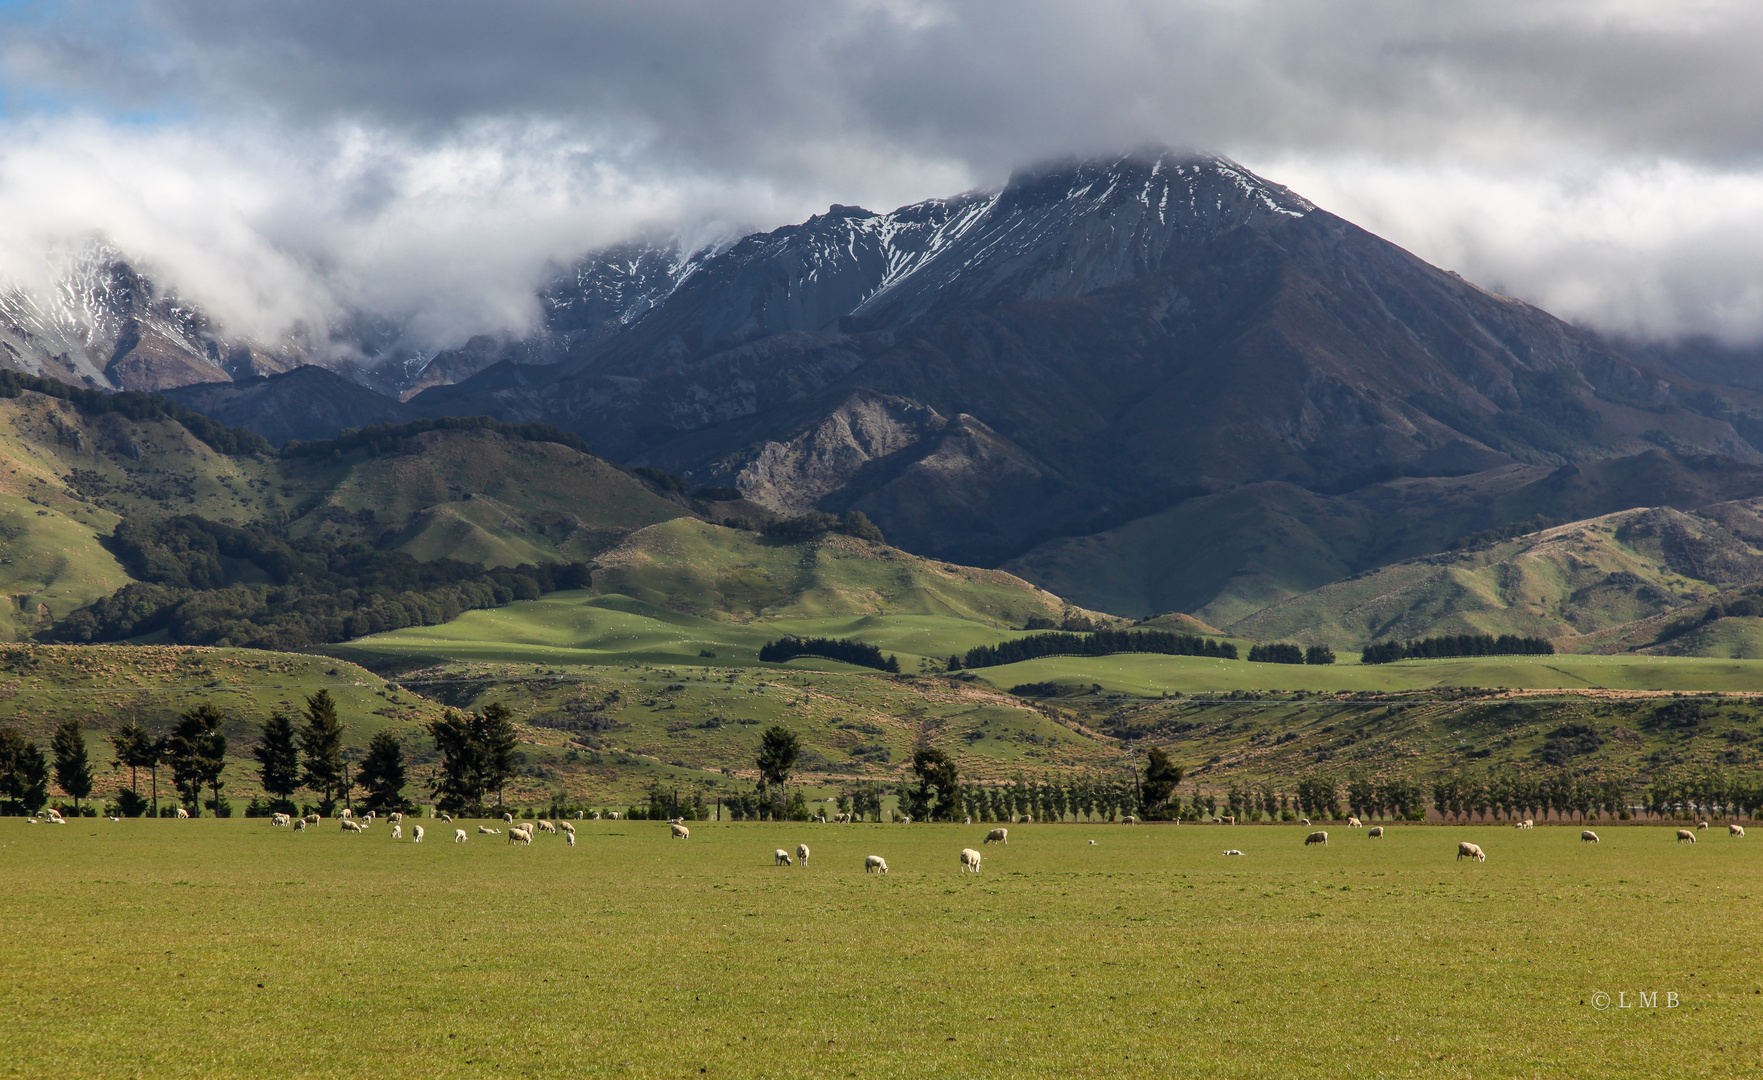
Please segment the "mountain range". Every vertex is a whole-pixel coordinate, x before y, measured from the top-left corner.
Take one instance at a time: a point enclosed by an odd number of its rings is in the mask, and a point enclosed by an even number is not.
[[[159,293],[115,255],[94,261],[80,312],[10,299],[0,327],[12,365],[110,387],[160,390],[189,407],[284,442],[427,417],[479,415],[570,430],[610,461],[680,475],[689,487],[733,488],[773,514],[862,511],[899,547],[934,560],[1003,567],[1084,606],[1134,615],[1181,609],[1224,626],[1333,582],[1544,516],[1553,523],[1654,506],[1684,510],[1763,495],[1763,396],[1733,354],[1615,342],[1436,267],[1221,157],[1152,149],[1023,170],[1002,187],[882,212],[837,205],[805,222],[700,249],[634,243],[591,255],[541,292],[546,325],[531,336],[478,338],[414,361],[399,351],[397,328],[364,322],[313,347],[255,348],[217,336],[201,313]]]

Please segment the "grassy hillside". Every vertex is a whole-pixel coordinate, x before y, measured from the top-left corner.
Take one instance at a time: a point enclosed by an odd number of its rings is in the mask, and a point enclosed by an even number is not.
[[[1356,648],[1372,640],[1473,632],[1571,639],[1620,627],[1714,595],[1733,584],[1763,576],[1763,552],[1753,523],[1758,504],[1749,501],[1693,514],[1666,509],[1628,511],[1561,526],[1479,548],[1411,560],[1341,581],[1268,607],[1228,626],[1231,632],[1263,640],[1293,638],[1325,642],[1337,648]]]
[[[963,567],[922,558],[887,546],[831,532],[801,541],[785,541],[688,518],[680,518],[632,533],[620,546],[600,557],[594,579],[596,592],[624,594],[661,606],[706,617],[725,616],[740,621],[762,617],[813,617],[910,614],[967,620],[993,627],[1020,626],[1031,616],[1058,617],[1066,606],[1059,598],[1003,571]]]

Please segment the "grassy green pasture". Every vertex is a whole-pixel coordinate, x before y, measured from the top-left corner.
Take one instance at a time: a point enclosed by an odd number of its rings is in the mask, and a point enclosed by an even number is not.
[[[1186,694],[1236,690],[1401,691],[1461,686],[1530,689],[1593,689],[1716,692],[1763,691],[1763,661],[1689,657],[1556,655],[1404,661],[1370,666],[1349,662],[1319,667],[1135,654],[1100,657],[1053,657],[977,670],[976,674],[1000,688],[1045,681],[1082,685],[1100,684],[1107,691],[1144,696],[1180,692]]]
[[[1763,849],[1710,832],[1696,846],[1675,844],[1667,827],[1602,828],[1603,844],[1581,845],[1576,828],[1394,827],[1382,841],[1335,828],[1330,847],[1303,848],[1299,827],[1024,826],[986,854],[982,875],[958,874],[957,850],[978,841],[985,827],[694,823],[690,841],[672,841],[661,823],[583,822],[576,849],[546,836],[527,849],[475,834],[463,845],[434,822],[423,846],[320,828],[299,836],[258,821],[81,821],[60,828],[0,818],[1,923],[12,995],[0,1048],[6,1073],[29,1076],[651,1077],[1118,1076],[1342,1077],[1731,1076],[1763,1069],[1763,989],[1749,938],[1763,907]],[[808,867],[773,867],[771,851],[809,842]],[[1487,849],[1485,865],[1453,859],[1460,838]],[[889,876],[863,874],[867,854],[888,859]]]

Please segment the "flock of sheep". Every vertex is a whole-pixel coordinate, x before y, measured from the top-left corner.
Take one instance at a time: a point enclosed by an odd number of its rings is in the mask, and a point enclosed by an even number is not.
[[[1463,841],[1458,844],[1457,861],[1467,858],[1480,862],[1486,862],[1486,856],[1481,847],[1474,843]],[[1303,842],[1306,847],[1318,844],[1325,846],[1329,843],[1329,833],[1323,829],[1308,833]],[[1688,829],[1678,829],[1676,833],[1677,843],[1696,843],[1695,833]],[[1588,829],[1581,832],[1580,837],[1582,843],[1600,843],[1600,839],[1596,832]],[[1742,839],[1745,835],[1744,828],[1736,824],[1728,824],[1729,836]],[[1531,818],[1514,823],[1514,828],[1521,830],[1534,829],[1534,822]],[[1368,839],[1378,839],[1386,832],[1381,825],[1368,830]],[[1364,824],[1356,817],[1349,817],[1346,824],[1350,828],[1361,828]],[[1230,849],[1221,853],[1226,856],[1240,856],[1244,854],[1241,850]],[[1702,821],[1696,825],[1697,830],[1705,830],[1709,828],[1708,822]],[[1309,819],[1303,819],[1302,824],[1309,825]]]

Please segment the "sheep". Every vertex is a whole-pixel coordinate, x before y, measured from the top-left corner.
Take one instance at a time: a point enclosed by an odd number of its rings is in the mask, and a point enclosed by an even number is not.
[[[1368,839],[1381,838],[1384,834],[1384,827],[1377,826],[1370,829],[1367,833]]]
[[[1688,842],[1693,844],[1697,842],[1696,838],[1693,832],[1687,829],[1678,829],[1676,834],[1678,843]]]
[[[1587,842],[1596,844],[1600,842],[1598,835],[1594,831],[1588,830],[1583,830],[1580,835],[1582,843]]]
[[[307,824],[306,819],[302,818],[296,820],[293,825],[294,832],[301,832],[305,831]]]
[[[289,815],[280,812],[272,813],[270,821],[271,827],[283,827],[291,825],[291,819]]]
[[[502,818],[505,824],[512,825],[514,824],[514,819],[511,813],[504,812]]]
[[[575,812],[575,820],[584,820],[584,811],[579,810]],[[599,815],[596,813],[593,818],[598,819]]]
[[[541,819],[535,822],[538,830],[554,835],[558,834],[558,830],[555,824],[548,820]]]
[[[1464,841],[1459,843],[1457,858],[1458,862],[1467,857],[1479,862],[1486,862],[1486,857],[1479,845]]]
[[[616,821],[621,819],[621,812],[616,811],[608,812],[608,819]]]
[[[419,825],[413,825],[412,834],[413,843],[422,843],[425,834],[423,826]]]
[[[982,845],[997,842],[1007,845],[1007,839],[1008,829],[999,827],[990,831],[982,842]]]
[[[1515,822],[1513,826],[1516,829],[1527,829],[1533,827],[1532,821],[1527,819],[1523,821]]]
[[[828,818],[822,813],[816,815],[813,819],[815,823],[824,824],[828,822]]]
[[[784,849],[775,849],[774,854],[774,865],[792,865],[789,853]]]
[[[184,820],[189,818],[188,811],[181,807],[177,807],[175,815],[177,820]]]
[[[1706,821],[1699,821],[1696,827],[1699,830],[1705,830],[1709,828],[1709,823]]]
[[[873,872],[884,874],[888,873],[888,867],[884,858],[877,855],[871,855],[866,857],[865,862],[865,869],[866,873]]]
[[[1311,833],[1307,836],[1304,842],[1305,847],[1314,844],[1321,844],[1325,846],[1328,844],[1328,832],[1319,830]]]
[[[338,817],[341,819],[349,819],[353,817],[353,813],[351,809],[347,807],[340,811]]]
[[[1311,821],[1306,817],[1299,819],[1299,824],[1303,826],[1311,826]]]
[[[524,845],[530,845],[534,836],[528,826],[521,826],[508,829],[507,842],[511,844],[518,843]]]
[[[402,840],[402,824],[393,824],[391,829],[390,838],[394,840]]]
[[[442,822],[452,824],[453,820],[451,814],[443,813],[438,816]]]
[[[360,833],[363,832],[363,828],[358,822],[348,819],[341,819],[340,827],[340,831]]]
[[[1359,828],[1363,827],[1361,821],[1355,816],[1349,816],[1347,823],[1348,828]]]
[[[972,822],[971,816],[964,816],[963,823],[961,823],[965,826],[971,826]]]
[[[1092,838],[1089,842],[1089,846],[1095,846],[1098,842]]]
[[[1017,819],[1017,824],[1032,824],[1034,819],[1032,815],[1023,815]]]
[[[403,823],[404,817],[402,813],[395,812],[388,816],[388,823],[395,825],[399,825]]]
[[[1121,819],[1121,823],[1125,825],[1130,825],[1137,824],[1139,820],[1133,815],[1127,815]]]
[[[675,823],[670,826],[671,836],[677,839],[685,840],[690,838],[690,831],[688,827],[683,824]]]
[[[565,836],[569,847],[574,848],[576,841],[576,836],[574,832],[570,830]]]
[[[798,861],[801,866],[806,867],[810,854],[810,848],[805,844],[799,844],[796,852]]]
[[[1237,849],[1228,849],[1221,853],[1225,856],[1242,856],[1243,852]]]
[[[304,820],[307,824],[316,825],[322,823],[322,816],[316,813],[312,813],[305,816]]]
[[[1746,835],[1743,827],[1736,824],[1729,824],[1729,836],[1736,838],[1742,838]]]
[[[559,821],[557,824],[564,832],[571,836],[575,835],[575,829],[572,823],[568,821]]]
[[[850,814],[846,813],[840,813],[834,818],[834,822],[842,824],[850,822]]]
[[[467,833],[461,828],[455,828],[454,843],[463,843],[467,841]]]
[[[1236,817],[1233,815],[1226,815],[1228,816],[1223,816],[1218,819],[1220,824],[1235,826],[1236,822]]]
[[[979,851],[969,848],[964,848],[959,852],[960,872],[971,872],[976,873],[980,872],[982,857]]]
[[[602,816],[600,812],[596,811],[589,815],[589,820],[601,820]]]
[[[497,835],[501,835],[501,829],[491,828],[480,824],[477,828],[478,834]]]

